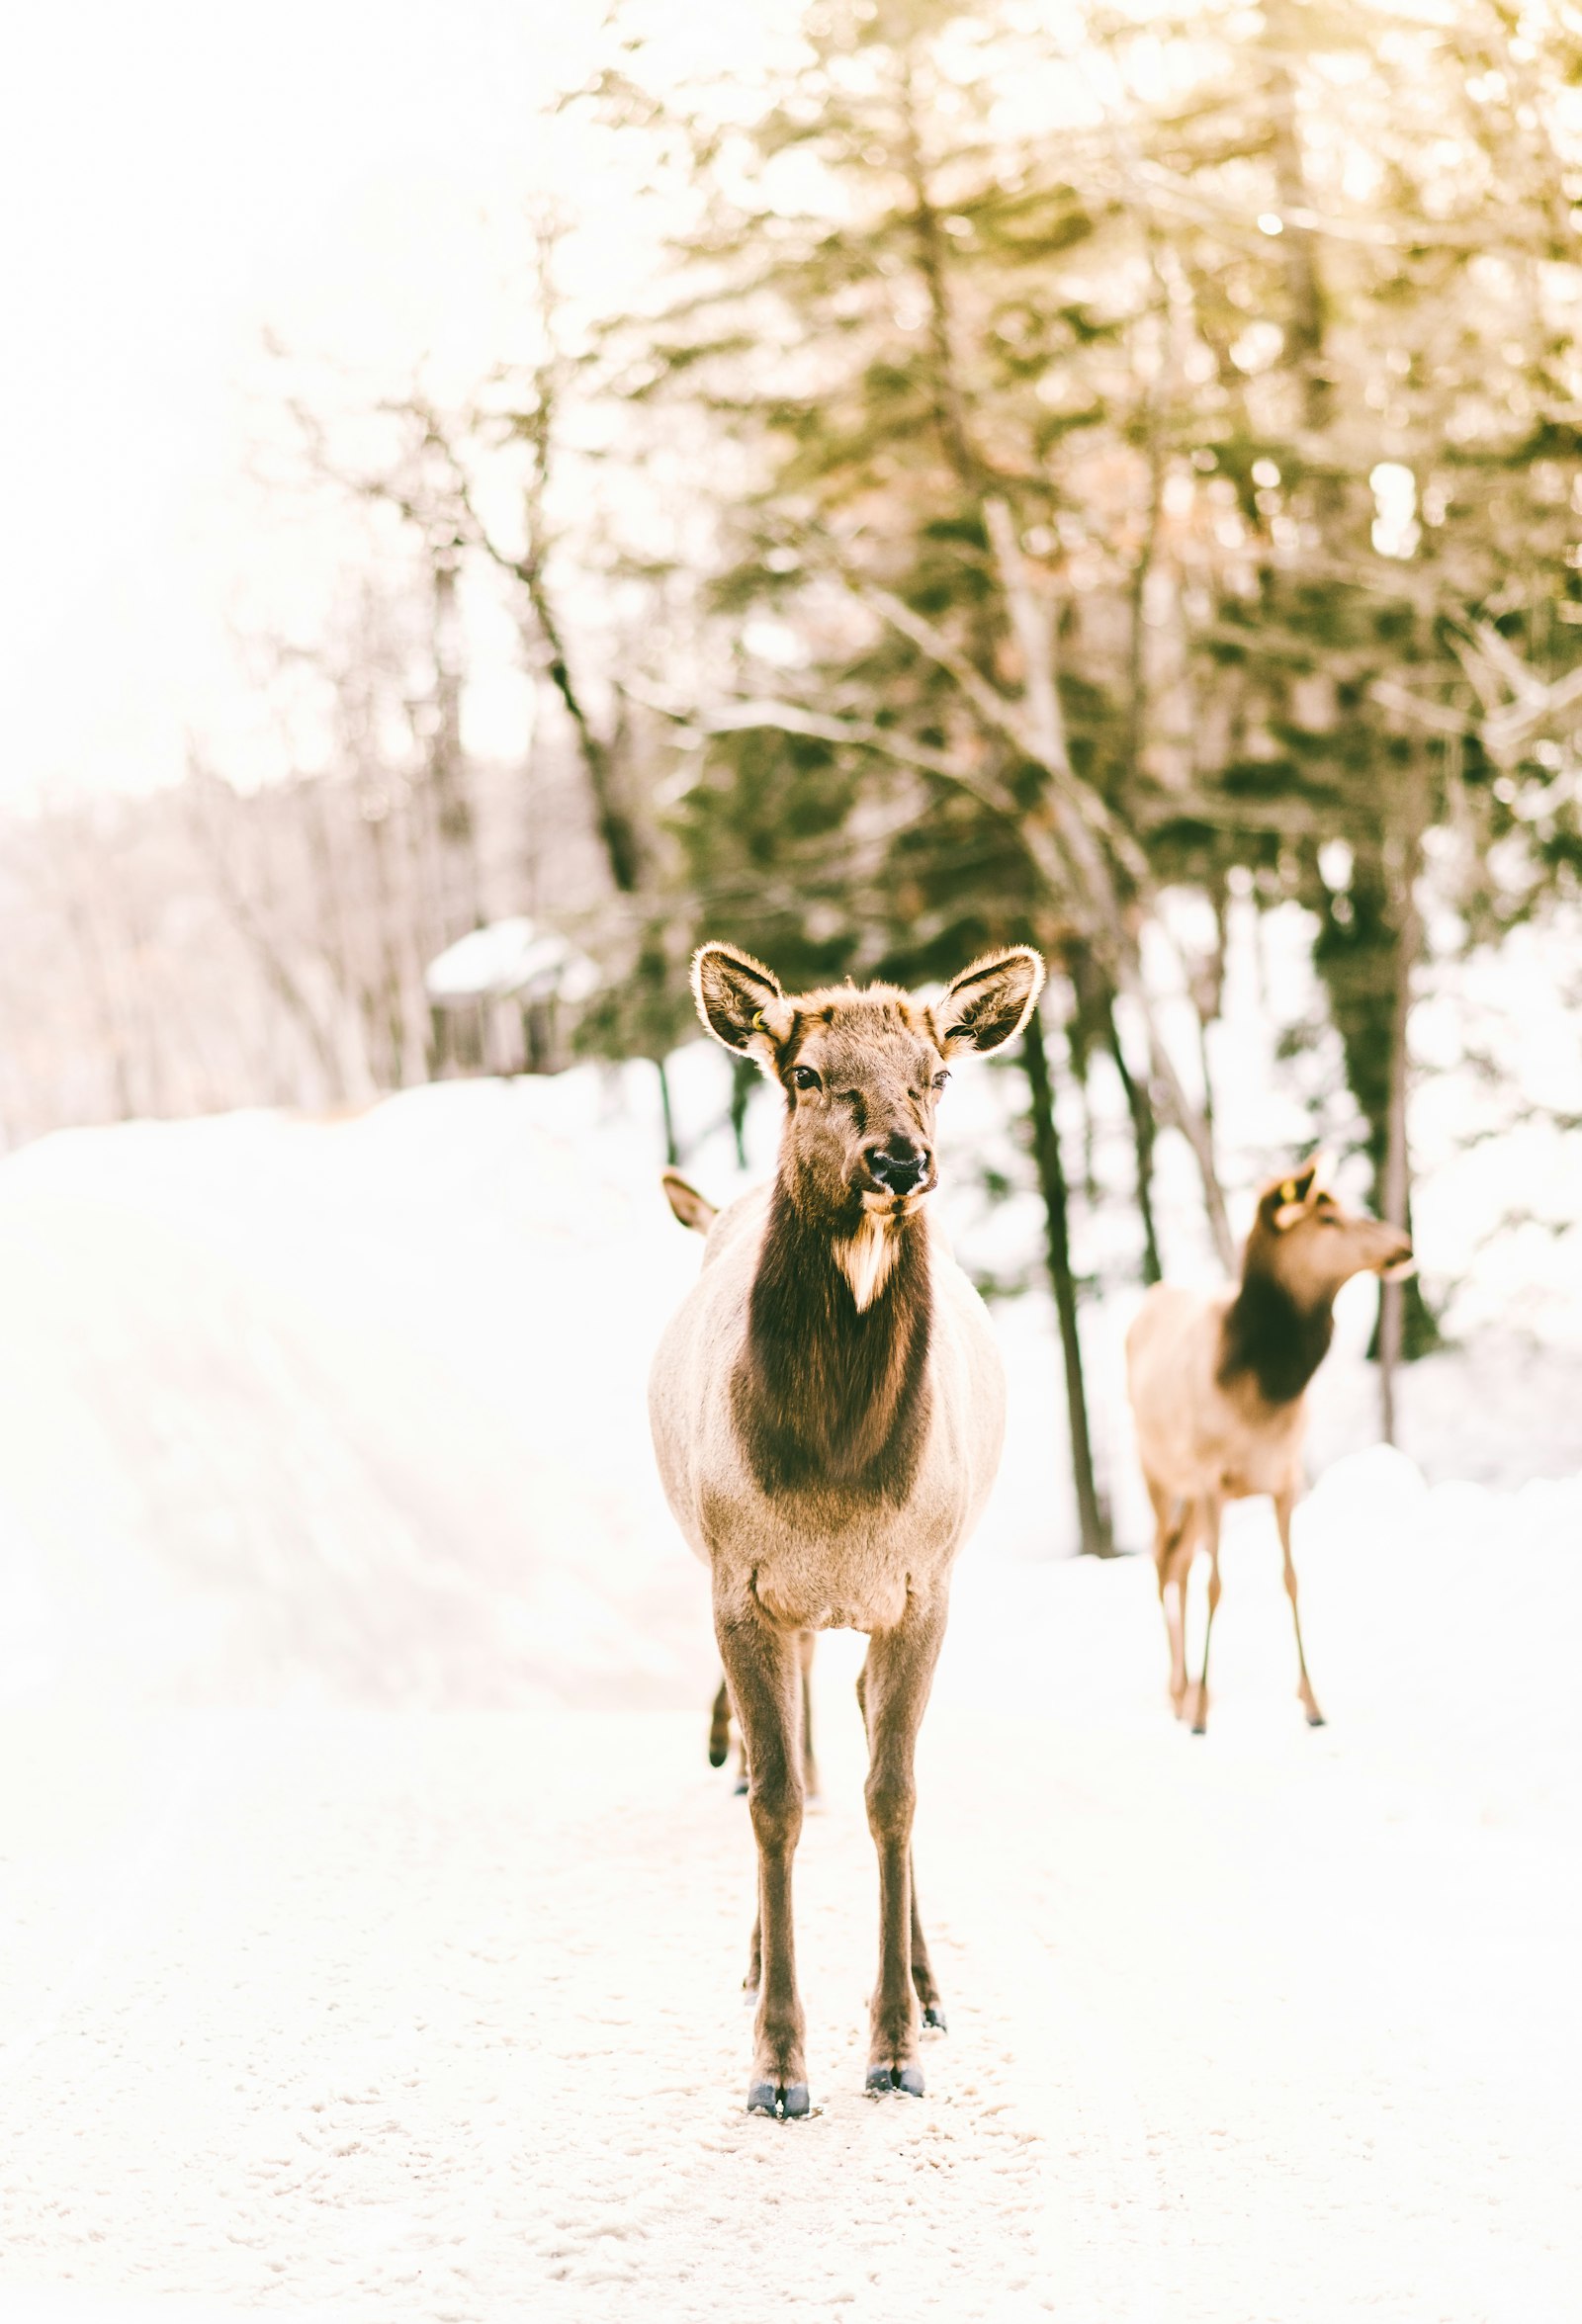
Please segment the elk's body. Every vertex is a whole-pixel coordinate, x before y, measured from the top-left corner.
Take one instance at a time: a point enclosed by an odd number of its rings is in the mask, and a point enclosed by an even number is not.
[[[1324,1186],[1318,1163],[1265,1189],[1247,1246],[1240,1285],[1207,1295],[1160,1285],[1148,1293],[1126,1337],[1128,1384],[1140,1459],[1156,1517],[1156,1565],[1171,1653],[1171,1693],[1179,1716],[1190,1709],[1193,1732],[1207,1729],[1209,1636],[1220,1593],[1218,1553],[1224,1502],[1264,1494],[1273,1498],[1296,1638],[1300,1696],[1310,1724],[1323,1724],[1304,1660],[1290,1520],[1301,1490],[1306,1388],[1331,1344],[1334,1300],[1344,1283],[1362,1270],[1392,1276],[1410,1268],[1410,1242],[1397,1229],[1344,1211]],[[1185,1615],[1190,1567],[1200,1546],[1209,1554],[1208,1611],[1199,1680],[1188,1687]]]
[[[749,2108],[791,2116],[809,2109],[791,1917],[791,1867],[804,1801],[801,1639],[826,1627],[851,1627],[871,1636],[859,1690],[871,1753],[866,1798],[881,1870],[880,1975],[872,2003],[868,2088],[920,2091],[919,2004],[942,2024],[913,1892],[910,1851],[915,1744],[944,1629],[951,1565],[994,1481],[1004,1425],[1004,1377],[980,1300],[928,1226],[933,1111],[949,1055],[998,1047],[1020,1029],[1037,995],[1042,964],[1021,950],[976,965],[930,1009],[892,988],[838,989],[789,999],[759,964],[718,945],[698,955],[693,976],[703,1021],[731,1049],[755,1055],[787,1092],[787,1113],[775,1183],[735,1203],[709,1226],[703,1272],[659,1347],[650,1388],[655,1444],[667,1500],[689,1544],[711,1570],[716,1633],[749,1766],[749,1804],[759,1855],[759,1918],[752,1962],[761,1972]]]

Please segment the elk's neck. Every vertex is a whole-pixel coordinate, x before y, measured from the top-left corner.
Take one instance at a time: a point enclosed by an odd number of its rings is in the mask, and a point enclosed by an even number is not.
[[[910,1489],[927,1420],[927,1352],[932,1319],[926,1224],[921,1216],[876,1223],[864,1217],[832,1219],[801,1203],[784,1177],[776,1182],[749,1300],[747,1345],[734,1387],[735,1419],[753,1472],[766,1492],[811,1491],[901,1501]]]
[[[1238,1293],[1226,1312],[1222,1326],[1218,1381],[1227,1388],[1249,1380],[1268,1405],[1286,1405],[1300,1398],[1330,1347],[1334,1332],[1333,1293],[1303,1304],[1267,1265],[1261,1265],[1250,1255]]]

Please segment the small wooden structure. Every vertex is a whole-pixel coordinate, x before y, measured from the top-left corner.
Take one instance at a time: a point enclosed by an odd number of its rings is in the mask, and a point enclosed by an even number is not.
[[[571,1038],[578,1014],[601,981],[597,965],[560,934],[520,915],[489,922],[460,938],[428,965],[423,978],[431,1015],[435,1077],[560,1072],[571,1062]]]

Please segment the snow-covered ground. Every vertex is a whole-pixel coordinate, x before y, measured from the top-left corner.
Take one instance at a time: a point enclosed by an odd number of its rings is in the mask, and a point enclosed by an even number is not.
[[[652,1340],[698,1259],[657,1193],[653,1076],[641,1067],[543,1083],[447,1085],[333,1123],[260,1115],[61,1136],[0,1163],[0,2306],[6,2317],[445,2319],[838,2315],[999,2319],[1569,2324],[1582,2312],[1578,1797],[1582,1787],[1582,1395],[1574,1350],[1497,1321],[1406,1381],[1405,1456],[1375,1446],[1363,1294],[1322,1378],[1318,1486],[1297,1519],[1309,1660],[1331,1725],[1305,1729],[1268,1511],[1235,1510],[1206,1740],[1173,1726],[1149,1562],[1069,1562],[1059,1382],[1040,1299],[996,1310],[1013,1380],[1011,1445],[998,1498],[964,1564],[923,1757],[918,1877],[951,2017],[921,2104],[858,2095],[877,1908],[851,1690],[860,1642],[826,1640],[817,1677],[827,1796],[799,1854],[799,1930],[817,2117],[797,2126],[744,2116],[748,2025],[740,1998],[753,1875],[746,1812],[702,1752],[714,1669],[703,1577],[678,1544],[652,1480],[641,1395]],[[988,1268],[1005,1228],[973,1205],[966,1160],[1002,1132],[994,1076],[963,1071],[953,1091],[961,1246]],[[1141,1541],[1113,1358],[1126,1308],[1119,1292],[1095,1317],[1092,1387],[1123,1539]],[[677,1061],[677,1108],[700,1133],[725,1099],[722,1062],[701,1048]],[[697,1175],[725,1191],[728,1145],[700,1135]],[[1418,1240],[1432,1268],[1438,1180],[1428,1180]]]

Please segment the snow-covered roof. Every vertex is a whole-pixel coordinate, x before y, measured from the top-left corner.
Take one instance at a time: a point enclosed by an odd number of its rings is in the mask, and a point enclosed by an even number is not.
[[[573,1003],[589,997],[602,980],[595,964],[561,935],[541,927],[525,915],[503,918],[472,931],[442,952],[425,970],[424,985],[430,1000],[441,1004],[512,997],[541,998],[553,995]]]

